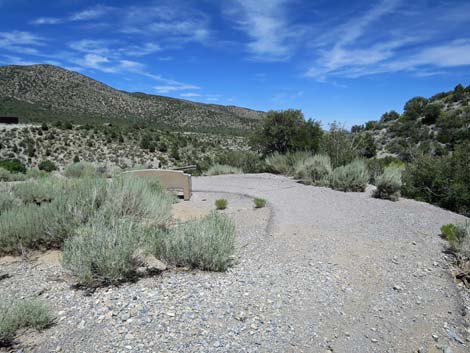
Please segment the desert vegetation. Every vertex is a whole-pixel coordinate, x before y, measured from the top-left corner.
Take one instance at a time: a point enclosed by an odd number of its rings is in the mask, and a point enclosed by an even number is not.
[[[30,299],[17,300],[12,302],[4,301],[0,302],[0,346],[7,346],[11,345],[18,330],[30,328],[38,330],[42,330],[52,325],[54,321],[54,317],[49,306],[42,301],[34,298]]]
[[[448,249],[450,253],[454,255],[454,263],[457,269],[456,277],[464,283],[470,289],[470,221],[463,222],[465,223],[452,224],[452,223],[441,226],[441,235],[448,243]]]
[[[61,170],[73,163],[84,162],[99,164],[103,168],[118,168],[123,169],[139,167],[166,168],[189,165],[197,165],[196,174],[205,171],[211,165],[216,163],[223,164],[222,156],[227,155],[234,151],[243,151],[245,143],[244,137],[234,136],[225,136],[202,133],[188,133],[176,132],[138,125],[124,126],[113,126],[98,124],[71,125],[58,121],[52,124],[32,125],[10,129],[0,128],[0,167],[14,173],[26,174],[26,169],[36,168],[48,172],[56,170]]]
[[[175,226],[170,224],[170,209],[175,200],[174,196],[161,188],[157,180],[116,173],[111,181],[106,180],[103,173],[91,164],[79,162],[64,169],[66,177],[52,175],[19,183],[3,186],[4,190],[0,195],[0,254],[24,254],[34,250],[63,249],[62,265],[73,274],[81,285],[90,287],[106,284],[116,284],[137,278],[137,269],[141,264],[137,253],[143,250],[176,265],[196,267],[206,270],[225,270],[229,265],[234,249],[234,226],[226,216],[213,214],[201,220]]]
[[[215,201],[215,206],[217,210],[222,210],[226,209],[228,205],[228,201],[225,199],[218,199],[216,200]]]

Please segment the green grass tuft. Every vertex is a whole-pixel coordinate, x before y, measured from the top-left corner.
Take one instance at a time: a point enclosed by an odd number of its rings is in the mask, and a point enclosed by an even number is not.
[[[254,200],[255,208],[264,208],[266,205],[267,201],[265,199],[259,198],[255,198]]]
[[[215,202],[215,206],[217,210],[222,210],[226,209],[228,205],[228,201],[225,199],[217,199]]]

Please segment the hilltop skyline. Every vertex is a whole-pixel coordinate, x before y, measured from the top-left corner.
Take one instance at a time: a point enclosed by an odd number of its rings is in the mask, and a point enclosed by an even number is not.
[[[260,110],[298,108],[303,110],[306,117],[321,120],[325,126],[335,120],[348,126],[380,118],[381,114],[392,109],[401,111],[405,102],[413,96],[430,96],[438,92],[450,90],[459,83],[467,85],[470,62],[470,37],[465,30],[470,22],[470,4],[459,1],[417,1],[412,4],[398,0],[362,1],[315,2],[295,0],[238,0],[219,2],[210,0],[192,1],[136,1],[131,5],[123,1],[44,1],[40,3],[26,0],[0,0],[0,44],[3,49],[0,55],[0,65],[47,63],[77,71],[119,89],[157,94],[209,103],[242,106]]]

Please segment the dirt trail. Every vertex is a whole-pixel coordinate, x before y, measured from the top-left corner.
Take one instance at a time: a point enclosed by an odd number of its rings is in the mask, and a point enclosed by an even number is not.
[[[286,178],[270,175],[234,175],[206,178],[197,178],[194,183],[195,190],[235,192],[267,199],[273,211],[268,250],[260,259],[264,272],[275,266],[283,268],[275,284],[280,294],[291,298],[284,308],[284,315],[294,322],[296,351],[317,351],[315,345],[336,352],[415,352],[422,347],[428,352],[439,351],[449,346],[454,352],[465,351],[469,348],[448,337],[463,329],[462,304],[442,254],[443,242],[438,236],[441,224],[464,220],[461,216],[426,204],[404,199],[395,203],[371,198],[369,193],[343,193],[324,188],[304,186]]]

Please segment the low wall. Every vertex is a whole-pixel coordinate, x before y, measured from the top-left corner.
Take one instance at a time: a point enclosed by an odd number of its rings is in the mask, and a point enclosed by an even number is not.
[[[185,173],[181,171],[151,169],[145,170],[136,170],[124,172],[127,174],[131,174],[142,177],[153,177],[157,178],[163,187],[170,190],[182,190],[184,195],[184,200],[186,201],[190,200],[192,193],[192,188],[191,175]]]

